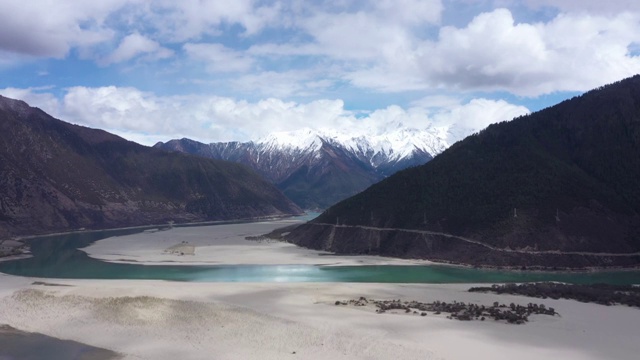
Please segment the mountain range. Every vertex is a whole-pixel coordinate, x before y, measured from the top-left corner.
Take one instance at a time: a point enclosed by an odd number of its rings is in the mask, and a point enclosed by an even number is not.
[[[15,235],[44,233],[82,228],[104,228],[165,223],[169,221],[183,222],[300,214],[301,210],[272,185],[253,171],[237,164],[151,148],[136,144],[104,131],[70,124],[54,118],[37,108],[33,108],[24,102],[0,96],[0,238]]]
[[[445,262],[513,267],[578,268],[640,265],[640,119],[640,75],[589,92],[546,109],[506,122],[495,124],[453,145],[425,165],[404,170],[329,208],[314,220],[286,233],[285,240],[302,246],[348,254],[377,254],[397,257],[430,259]]]
[[[165,143],[160,142],[154,147],[245,164],[252,168],[278,187],[286,195],[302,208],[313,209],[323,209],[363,190],[371,185],[400,170],[414,166],[422,165],[449,146],[442,136],[435,131],[419,130],[400,126],[384,134],[369,136],[354,136],[333,131],[305,129],[289,132],[273,133],[260,140],[247,142],[220,142],[207,144],[188,139],[171,140]]]

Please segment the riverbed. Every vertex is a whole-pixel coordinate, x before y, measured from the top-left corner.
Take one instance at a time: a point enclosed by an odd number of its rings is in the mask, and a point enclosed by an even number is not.
[[[126,229],[66,234],[30,239],[32,258],[4,262],[0,263],[0,272],[14,275],[47,278],[98,279],[137,279],[200,282],[358,282],[381,283],[479,283],[553,281],[584,284],[594,283],[629,284],[640,284],[640,271],[547,272],[537,271],[504,271],[435,264],[424,260],[410,260],[371,256],[345,256],[302,248],[292,244],[266,240],[246,240],[269,232],[276,228],[299,223],[301,219],[279,220],[165,228]],[[193,248],[193,254],[166,251],[182,244]]]
[[[636,336],[640,331],[640,310],[623,306],[605,306],[566,300],[536,299],[518,296],[474,293],[466,292],[473,284],[552,280],[579,283],[608,282],[618,284],[640,283],[638,271],[563,273],[487,270],[438,265],[421,260],[403,260],[371,256],[343,256],[299,248],[291,244],[268,241],[248,241],[273,229],[299,220],[292,220],[166,228],[126,229],[58,235],[31,239],[33,258],[0,263],[0,277],[0,322],[19,330],[77,342],[84,346],[114,351],[126,359],[280,359],[293,358],[316,359],[528,359],[555,358],[588,360],[601,359],[635,359],[640,351]],[[496,302],[508,304],[542,303],[558,312],[557,316],[535,315],[524,325],[512,325],[499,321],[460,321],[448,319],[445,314],[377,314],[369,308],[335,306],[335,302],[362,297],[382,300],[467,302],[488,306]],[[167,249],[194,249],[192,254]]]

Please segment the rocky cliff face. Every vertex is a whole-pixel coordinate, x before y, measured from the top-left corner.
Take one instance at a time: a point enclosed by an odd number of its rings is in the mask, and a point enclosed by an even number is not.
[[[283,133],[275,133],[255,142],[233,142],[205,144],[188,139],[172,140],[166,143],[157,143],[155,147],[244,164],[252,168],[274,184],[301,207],[310,209],[325,208],[359,192],[371,185],[400,170],[413,166],[422,165],[446,148],[446,142],[435,134],[425,131],[400,128],[390,133],[369,137],[353,137],[343,134],[317,131],[308,129]]]
[[[82,228],[104,228],[159,223],[241,218],[301,213],[300,209],[287,199],[280,191],[253,172],[239,165],[144,147],[103,131],[69,124],[51,117],[39,109],[30,107],[24,102],[0,97],[0,237],[19,234],[33,234]]]
[[[327,210],[311,223],[300,227],[286,236],[287,240],[309,247],[347,253],[369,253],[403,257],[432,259],[473,264],[571,267],[640,265],[640,113],[640,75],[593,91],[536,113],[492,126],[457,143],[425,165],[402,171]]]

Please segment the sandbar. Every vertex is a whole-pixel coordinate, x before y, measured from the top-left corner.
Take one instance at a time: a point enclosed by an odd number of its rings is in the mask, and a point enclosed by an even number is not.
[[[401,259],[377,256],[347,256],[302,248],[290,243],[271,240],[246,240],[246,237],[256,237],[270,232],[276,229],[302,222],[296,219],[284,219],[249,223],[186,227],[176,227],[166,230],[150,230],[135,234],[108,238],[98,241],[83,249],[90,257],[106,261],[120,263],[136,263],[148,265],[283,265],[339,265],[343,266],[358,265],[421,265],[433,263],[426,260],[417,260]],[[184,247],[184,251],[173,251]]]

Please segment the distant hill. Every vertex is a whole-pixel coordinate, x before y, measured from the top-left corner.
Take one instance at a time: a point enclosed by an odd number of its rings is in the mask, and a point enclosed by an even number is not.
[[[640,75],[592,91],[536,113],[494,125],[453,145],[426,165],[405,170],[330,208],[313,221],[296,229],[286,236],[287,240],[308,247],[346,253],[364,253],[481,265],[562,267],[627,266],[640,264],[640,256],[628,254],[640,253]]]
[[[308,209],[324,209],[365,189],[369,186],[402,169],[426,163],[448,146],[444,140],[436,134],[428,131],[399,127],[393,131],[382,135],[365,137],[305,129],[291,132],[275,133],[255,142],[226,142],[206,144],[187,139],[173,140],[166,143],[158,143],[154,147],[236,162],[249,166],[273,183],[298,205]]]
[[[33,234],[82,228],[104,228],[158,223],[229,219],[291,214],[298,214],[302,211],[284,196],[281,192],[254,172],[240,165],[145,147],[103,131],[74,125],[53,118],[39,109],[30,107],[25,102],[0,97],[0,238],[18,234]]]

